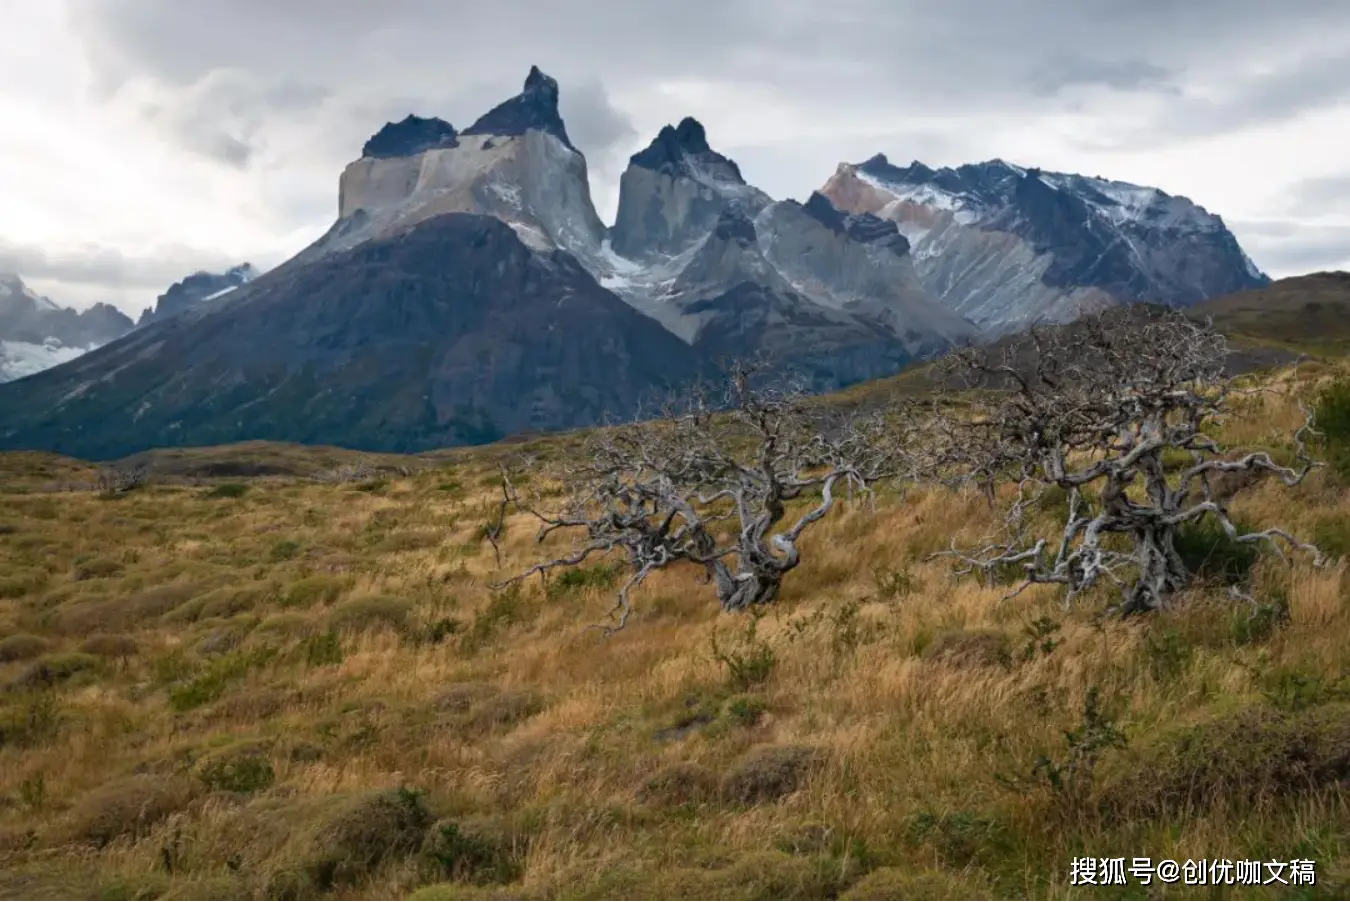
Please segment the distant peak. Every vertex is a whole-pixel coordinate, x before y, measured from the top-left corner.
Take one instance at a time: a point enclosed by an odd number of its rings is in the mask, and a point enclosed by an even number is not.
[[[713,150],[708,143],[704,126],[693,117],[684,117],[676,126],[664,125],[648,147],[631,158],[629,163],[644,168],[673,175],[684,173],[688,161],[723,169],[730,178],[743,184],[744,180],[737,165],[731,160]]]
[[[435,117],[425,118],[410,114],[400,122],[389,122],[365,143],[362,150],[362,157],[386,158],[415,155],[434,148],[453,147],[457,145],[457,132],[449,122]]]
[[[525,80],[521,93],[497,105],[460,134],[465,135],[491,134],[509,136],[522,134],[530,130],[546,131],[562,140],[565,145],[574,150],[559,112],[559,86],[557,81],[532,64]]]

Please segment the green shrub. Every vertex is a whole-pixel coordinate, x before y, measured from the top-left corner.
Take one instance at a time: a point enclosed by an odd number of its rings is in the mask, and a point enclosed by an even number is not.
[[[591,587],[602,590],[612,587],[618,580],[622,568],[616,563],[603,563],[588,567],[576,567],[568,569],[548,584],[547,595],[554,598],[580,592]]]
[[[358,632],[376,629],[389,629],[401,632],[408,631],[413,606],[408,600],[390,595],[369,595],[345,601],[336,607],[330,617],[330,626],[337,631]]]
[[[1314,411],[1316,426],[1321,433],[1325,445],[1329,468],[1342,481],[1350,480],[1350,380],[1342,377],[1324,389],[1315,402]]]
[[[1245,582],[1250,578],[1251,571],[1261,552],[1256,544],[1238,542],[1229,537],[1216,518],[1206,517],[1183,525],[1177,530],[1174,546],[1189,572],[1199,579],[1233,585]],[[1240,534],[1249,531],[1244,524],[1234,522]]]
[[[247,743],[241,743],[216,752],[206,757],[197,768],[198,779],[210,790],[243,793],[247,794],[261,791],[271,786],[275,779],[275,772],[264,747]]]
[[[341,578],[329,575],[315,575],[298,580],[287,587],[283,596],[283,604],[289,607],[306,607],[316,603],[329,604],[335,601],[347,587],[347,582]]]
[[[172,708],[180,712],[191,710],[219,699],[233,683],[243,678],[253,669],[264,664],[272,658],[272,652],[267,649],[258,649],[248,652],[236,652],[222,657],[212,662],[205,671],[184,683],[171,687],[169,691],[169,701]]]
[[[209,490],[203,494],[203,498],[214,499],[237,499],[243,497],[249,490],[249,485],[241,483],[224,483]]]
[[[269,559],[274,562],[278,562],[292,559],[297,555],[301,547],[300,542],[293,540],[280,540],[273,544],[269,552]]]
[[[8,663],[32,659],[46,652],[50,646],[47,640],[35,635],[23,633],[19,633],[0,639],[0,663]]]
[[[319,667],[340,664],[344,659],[344,652],[339,633],[336,629],[331,628],[321,634],[311,635],[305,640],[304,651],[306,664],[311,667]]]
[[[355,886],[367,880],[382,864],[400,857],[413,855],[421,848],[425,832],[435,819],[423,804],[421,794],[415,790],[399,789],[395,791],[358,796],[339,808],[319,829],[314,850],[305,870],[314,887],[323,892]]]
[[[491,819],[479,818],[456,821],[442,821],[432,827],[424,844],[423,854],[440,875],[456,882],[476,885],[509,883],[519,879],[523,870],[523,840]]]

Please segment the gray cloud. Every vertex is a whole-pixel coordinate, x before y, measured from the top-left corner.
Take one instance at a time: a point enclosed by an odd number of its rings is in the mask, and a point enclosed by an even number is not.
[[[168,245],[155,248],[143,256],[130,257],[112,247],[91,246],[55,253],[44,249],[0,239],[0,272],[18,272],[28,279],[80,286],[97,286],[115,291],[136,289],[162,291],[174,282],[195,271],[224,269],[241,261],[227,259],[217,252],[178,245]]]
[[[665,123],[693,114],[707,123],[713,144],[738,159],[749,178],[776,196],[801,195],[823,182],[840,160],[859,160],[879,151],[940,164],[1004,155],[987,123],[1001,118],[1028,123],[1061,115],[1092,116],[1090,152],[1148,149],[1282,121],[1350,98],[1350,45],[1336,46],[1337,35],[1350,36],[1350,5],[1340,0],[1076,0],[946,0],[687,0],[675,5],[612,0],[509,0],[465,5],[434,0],[229,0],[68,0],[70,26],[92,70],[97,96],[110,104],[129,104],[171,142],[231,170],[244,170],[262,199],[257,215],[276,236],[327,225],[335,205],[337,172],[380,125],[412,112],[446,118],[461,128],[516,90],[531,63],[559,79],[568,131],[588,158],[598,208],[610,206],[625,158]],[[1238,233],[1263,265],[1275,271],[1336,254],[1333,234],[1264,235],[1258,230]],[[117,285],[138,279],[158,290],[194,267],[239,261],[118,263],[95,252],[83,270],[72,258],[43,264],[72,276],[102,269]],[[1309,181],[1300,198],[1310,212],[1335,185]],[[1116,100],[1139,101],[1143,122],[1116,113]],[[784,124],[756,135],[761,118]]]
[[[1235,233],[1251,256],[1269,270],[1283,272],[1303,272],[1350,269],[1350,225],[1319,225],[1287,220],[1263,220],[1229,223]]]
[[[1314,215],[1344,211],[1350,207],[1350,173],[1345,174],[1313,177],[1302,179],[1289,188],[1287,207],[1288,211],[1308,215]]]
[[[1169,93],[1176,93],[1180,90],[1175,85],[1176,73],[1169,69],[1140,59],[1112,60],[1091,58],[1078,55],[1067,55],[1051,59],[1031,75],[1030,87],[1043,96],[1054,95],[1069,87],[1084,85],[1097,85],[1120,91],[1160,90]]]

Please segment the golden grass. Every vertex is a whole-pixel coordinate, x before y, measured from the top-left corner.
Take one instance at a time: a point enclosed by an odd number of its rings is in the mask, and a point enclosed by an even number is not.
[[[1289,623],[1261,631],[1218,589],[1197,588],[1162,617],[1125,623],[1095,617],[1105,599],[1095,595],[1068,612],[1047,586],[1001,602],[1006,588],[956,580],[932,552],[990,530],[992,517],[981,498],[923,489],[885,493],[875,512],[840,506],[804,541],[804,561],[748,639],[748,617],[723,615],[696,570],[678,568],[650,578],[628,629],[606,640],[585,626],[603,621],[613,599],[603,587],[494,593],[488,584],[531,563],[539,552],[525,517],[508,519],[501,570],[478,531],[493,513],[496,448],[424,458],[424,468],[371,489],[270,475],[236,498],[212,496],[207,485],[154,484],[115,499],[63,489],[89,475],[82,463],[21,455],[0,458],[0,633],[21,638],[0,661],[0,896],[455,898],[490,897],[1097,897],[1119,893],[1068,885],[1072,856],[1316,858],[1320,882],[1301,897],[1334,897],[1347,889],[1347,816],[1335,734],[1318,734],[1324,769],[1274,795],[1172,811],[1140,773],[1166,781],[1213,772],[1203,743],[1178,753],[1185,730],[1217,730],[1244,711],[1297,721],[1347,699],[1350,629],[1344,564],[1320,570],[1263,559],[1255,570],[1260,597],[1288,599]],[[1350,511],[1350,496],[1320,475],[1291,493],[1266,482],[1236,496],[1232,511],[1247,523],[1281,523],[1303,534]],[[1064,795],[1033,771],[1039,757],[1063,763],[1093,687],[1129,745],[1102,751],[1092,782]],[[1273,393],[1226,426],[1228,434],[1259,442],[1299,422],[1290,394]],[[734,686],[711,648],[714,630],[723,654],[770,659],[759,679]],[[284,446],[269,456],[304,471],[304,450]],[[1164,896],[1206,898],[1212,890],[1175,885]]]

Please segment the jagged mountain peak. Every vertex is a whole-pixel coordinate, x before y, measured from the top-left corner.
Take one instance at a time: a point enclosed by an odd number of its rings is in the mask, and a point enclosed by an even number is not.
[[[220,297],[250,282],[259,275],[258,270],[250,263],[244,262],[219,273],[213,273],[203,270],[197,271],[174,283],[156,299],[156,306],[143,311],[136,325],[144,325],[150,322],[159,321],[178,314],[200,302]]]
[[[896,223],[868,213],[846,213],[834,205],[829,198],[815,190],[802,207],[803,211],[830,230],[866,244],[889,248],[898,255],[907,254],[910,248],[907,240],[900,232]]]
[[[366,142],[362,150],[362,157],[394,157],[415,155],[437,147],[453,147],[457,145],[457,132],[450,123],[437,117],[423,118],[410,113],[407,117],[399,122],[388,122]]]
[[[521,93],[495,106],[460,134],[465,135],[519,135],[531,129],[546,131],[558,137],[569,149],[576,150],[569,138],[559,111],[560,88],[557,81],[532,65],[526,78]]]
[[[685,117],[676,126],[664,125],[647,148],[629,158],[632,165],[674,176],[707,177],[717,180],[745,184],[741,171],[734,161],[712,149],[708,142],[704,126],[692,117]]]

